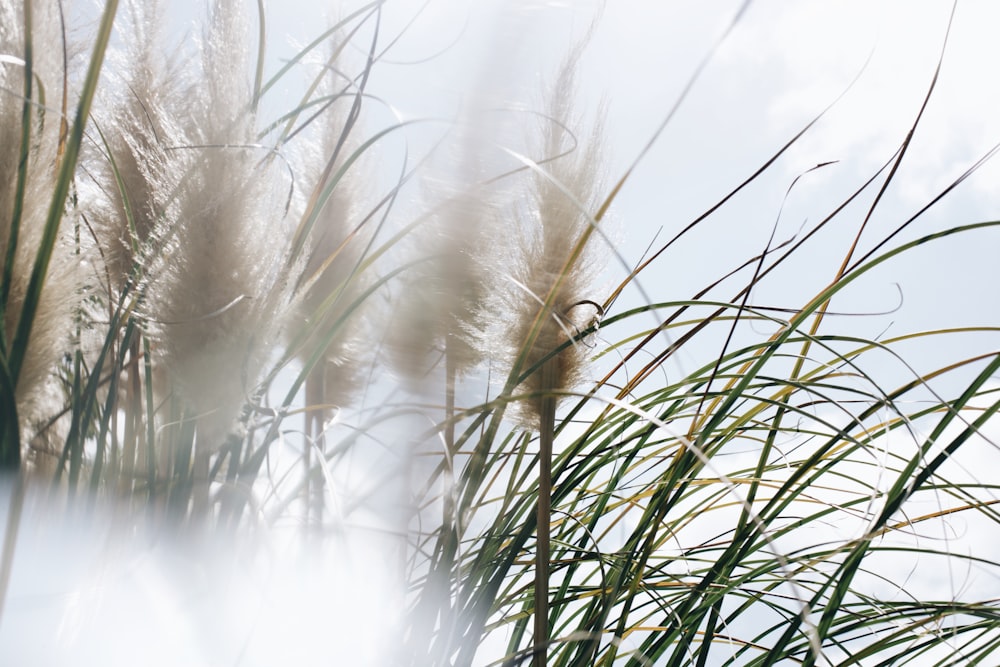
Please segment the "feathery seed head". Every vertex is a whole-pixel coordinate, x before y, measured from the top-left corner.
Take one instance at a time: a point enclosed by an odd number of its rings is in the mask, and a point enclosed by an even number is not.
[[[570,115],[573,86],[572,63],[563,67],[549,101],[550,116],[544,128],[543,142],[545,159],[531,169],[532,197],[511,212],[523,241],[506,268],[508,287],[500,296],[493,317],[509,316],[510,322],[494,323],[496,338],[504,338],[507,351],[506,356],[517,374],[530,373],[521,386],[531,397],[522,405],[522,419],[534,425],[543,395],[569,388],[579,382],[587,349],[577,338],[603,315],[589,291],[597,263],[591,241],[593,221],[592,214],[599,204],[601,172],[601,126],[599,121],[588,138],[576,142],[568,130],[574,123]],[[549,357],[563,345],[570,345],[553,357]]]
[[[202,438],[217,446],[259,378],[262,366],[277,336],[278,312],[286,305],[289,291],[281,273],[286,253],[284,218],[287,178],[278,160],[267,148],[255,145],[256,119],[251,106],[250,65],[243,35],[246,23],[235,2],[220,0],[213,8],[211,27],[202,48],[200,68],[191,64],[184,84],[196,98],[166,99],[156,109],[156,122],[170,131],[158,138],[159,150],[138,170],[156,202],[155,233],[160,252],[148,257],[144,306],[162,363],[170,375],[172,383],[196,414],[205,417],[198,426]]]
[[[415,240],[415,265],[395,308],[395,320],[390,333],[389,346],[394,364],[410,378],[418,380],[426,375],[429,361],[446,350],[457,373],[462,375],[481,360],[480,349],[474,340],[480,327],[478,323],[479,311],[487,290],[483,259],[487,252],[484,231],[485,201],[470,195],[457,197],[445,203],[417,234]]]
[[[64,91],[64,77],[72,83],[75,73],[65,71],[64,62],[73,68],[75,48],[63,40],[57,4],[47,1],[33,0],[30,39],[32,50],[31,101],[28,109],[30,134],[26,146],[22,140],[25,84],[26,50],[29,36],[24,32],[24,2],[0,2],[0,90],[0,267],[11,272],[2,325],[9,346],[23,312],[28,284],[41,243],[60,160],[65,127],[59,107],[65,91],[67,108],[75,105],[73,88]],[[79,267],[88,261],[87,240],[74,241],[75,211],[69,209],[61,223],[37,308],[31,314],[33,326],[15,392],[24,438],[31,438],[33,425],[51,416],[58,407],[54,376],[61,356],[66,350],[73,327],[74,304],[78,301]],[[17,225],[18,234],[12,267],[6,265],[17,202],[22,206]],[[24,169],[24,196],[16,194],[21,165]]]
[[[125,278],[137,271],[141,274],[158,252],[156,241],[164,230],[167,211],[182,177],[178,170],[180,157],[168,153],[189,141],[177,123],[181,120],[177,102],[190,98],[190,92],[176,71],[163,64],[173,59],[161,57],[162,41],[158,29],[162,19],[156,3],[128,2],[129,11],[122,16],[130,36],[122,50],[109,52],[109,58],[114,64],[98,92],[98,103],[93,111],[94,123],[105,143],[88,162],[97,184],[95,195],[88,200],[89,216],[101,245],[113,291],[119,290]]]
[[[413,267],[407,271],[405,287],[394,304],[395,318],[390,330],[389,347],[393,364],[412,380],[423,380],[429,369],[445,353],[456,375],[462,376],[483,360],[483,347],[480,342],[484,328],[483,309],[493,290],[494,273],[490,270],[492,258],[510,244],[510,239],[492,229],[490,224],[504,200],[514,197],[492,181],[497,165],[493,159],[498,152],[489,142],[505,134],[499,115],[485,113],[491,101],[485,98],[465,113],[466,119],[455,127],[458,140],[453,151],[444,151],[446,165],[437,176],[425,178],[426,189],[437,204],[408,239]]]
[[[300,358],[308,359],[322,348],[322,358],[315,372],[323,378],[323,397],[313,397],[327,404],[344,405],[356,396],[357,379],[370,346],[365,343],[367,305],[355,311],[354,304],[371,285],[370,271],[366,271],[365,255],[372,239],[371,224],[358,204],[360,193],[355,175],[360,167],[359,161],[342,171],[359,146],[351,137],[346,109],[354,97],[336,98],[340,86],[331,62],[321,65],[326,73],[318,91],[320,96],[330,97],[330,106],[314,121],[316,141],[309,141],[302,152],[301,185],[309,200],[301,203],[299,217],[310,230],[306,233],[303,254],[293,269],[297,286],[296,306],[291,317],[306,323],[307,341],[298,341]],[[304,329],[296,323],[290,331],[298,332]],[[341,51],[334,45],[334,55]]]

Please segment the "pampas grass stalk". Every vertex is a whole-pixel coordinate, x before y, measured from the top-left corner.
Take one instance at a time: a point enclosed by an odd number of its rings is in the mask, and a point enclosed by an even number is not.
[[[432,395],[444,389],[440,439],[434,441],[433,455],[438,459],[440,523],[435,530],[438,537],[429,565],[425,593],[413,614],[415,624],[411,639],[418,647],[413,652],[425,651],[420,645],[433,635],[435,625],[441,628],[437,642],[426,642],[433,650],[421,659],[433,663],[444,661],[453,644],[457,610],[454,590],[462,545],[463,518],[457,503],[456,460],[461,454],[455,431],[461,419],[458,401],[462,382],[484,360],[484,322],[490,293],[496,290],[497,274],[490,271],[492,256],[508,243],[492,234],[489,224],[495,218],[501,193],[486,165],[489,157],[486,139],[497,129],[482,120],[484,100],[474,96],[453,127],[454,142],[445,143],[444,166],[431,162],[424,185],[431,208],[410,235],[407,251],[412,267],[399,294],[387,341],[388,361],[402,376],[410,391]]]
[[[315,474],[311,455],[326,456],[326,431],[335,412],[350,404],[361,381],[360,372],[365,360],[365,319],[363,310],[347,317],[353,304],[371,284],[364,272],[365,255],[373,238],[366,227],[371,219],[360,215],[357,203],[360,193],[353,175],[363,165],[355,165],[347,172],[348,160],[357,150],[356,142],[349,139],[357,117],[353,112],[357,97],[347,92],[350,87],[338,73],[338,58],[343,46],[337,43],[316,80],[323,83],[316,86],[322,106],[309,122],[318,126],[318,151],[313,151],[303,171],[309,194],[308,202],[300,218],[299,232],[309,223],[298,282],[297,315],[306,325],[306,338],[298,343],[300,359],[307,361],[321,348],[321,361],[308,372],[305,388],[306,416],[306,442],[303,450],[304,480],[303,496],[308,499],[305,516],[306,526],[311,519],[319,526],[322,522],[324,476]],[[342,111],[343,104],[352,104],[351,112]]]
[[[160,358],[169,375],[169,382],[183,401],[181,420],[197,420],[198,445],[192,461],[202,479],[208,476],[207,457],[218,451],[256,385],[266,356],[277,335],[278,314],[287,301],[287,282],[281,274],[287,246],[280,242],[284,204],[281,165],[270,151],[256,142],[257,126],[253,109],[254,93],[248,76],[254,65],[245,57],[246,20],[239,2],[221,0],[212,7],[211,26],[203,40],[201,67],[202,80],[190,86],[202,102],[176,101],[170,113],[179,132],[166,140],[164,179],[156,182],[157,190],[168,195],[162,209],[161,227],[157,232],[163,253],[146,268],[149,284],[144,302],[151,313],[152,334],[160,349]]]
[[[578,384],[586,351],[578,336],[590,326],[598,313],[580,314],[595,303],[587,297],[588,285],[594,274],[593,253],[586,253],[595,221],[590,211],[597,209],[600,186],[602,129],[599,122],[590,135],[576,146],[569,129],[575,124],[570,114],[574,94],[575,57],[579,47],[562,67],[549,98],[543,145],[544,164],[530,164],[534,195],[527,223],[527,240],[513,266],[520,269],[508,278],[512,288],[507,300],[516,316],[509,333],[509,344],[517,351],[512,375],[524,377],[521,387],[527,392],[520,406],[523,420],[537,429],[539,442],[534,593],[534,664],[539,667],[546,664],[549,644],[549,588],[553,443],[558,395]]]
[[[426,593],[414,615],[416,621],[413,636],[419,644],[432,635],[435,624],[440,625],[442,636],[448,636],[454,626],[453,587],[459,558],[461,521],[456,509],[454,464],[458,451],[456,444],[456,393],[459,382],[482,358],[476,338],[481,329],[480,320],[486,292],[490,289],[491,276],[486,272],[485,227],[491,205],[488,191],[468,177],[480,172],[463,142],[459,163],[466,167],[461,184],[437,188],[432,192],[445,200],[414,233],[416,237],[412,252],[417,256],[406,287],[399,296],[399,307],[393,319],[388,342],[390,363],[401,372],[409,385],[420,392],[426,392],[434,370],[443,371],[443,415],[440,448],[440,538],[432,558]],[[430,662],[444,660],[450,644],[446,640],[438,642],[436,653],[425,657]]]

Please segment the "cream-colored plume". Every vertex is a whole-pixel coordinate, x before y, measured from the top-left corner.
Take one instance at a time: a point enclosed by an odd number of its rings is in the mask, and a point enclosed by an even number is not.
[[[303,243],[297,274],[295,322],[289,329],[291,342],[304,362],[318,354],[320,358],[310,377],[310,404],[318,402],[330,406],[344,406],[356,398],[360,371],[373,348],[366,337],[366,314],[370,312],[369,304],[356,304],[371,284],[371,270],[365,262],[376,219],[366,218],[366,212],[358,203],[360,194],[356,173],[367,166],[364,155],[354,156],[360,143],[354,138],[361,130],[351,110],[357,99],[350,81],[339,73],[336,61],[341,49],[335,45],[329,62],[322,64],[322,81],[317,90],[320,99],[325,100],[323,111],[310,122],[311,133],[305,142],[297,185],[305,197],[298,216]]]
[[[64,41],[57,3],[53,0],[28,0],[31,4],[32,87],[28,151],[23,149],[22,130],[25,84],[25,45],[24,1],[0,0],[0,267],[12,271],[3,324],[7,348],[12,344],[49,210],[61,156],[65,128],[61,107],[75,108],[74,90],[64,88],[64,80],[72,83],[75,77],[65,69],[77,64],[73,48]],[[15,392],[23,439],[28,440],[55,414],[63,399],[54,381],[60,357],[68,351],[73,329],[74,305],[82,299],[78,291],[80,266],[88,261],[87,238],[75,239],[79,220],[71,205],[64,215],[48,269]],[[24,159],[25,185],[17,242],[12,266],[5,266],[14,213],[19,165]]]
[[[506,289],[500,290],[492,306],[491,334],[483,338],[485,345],[500,345],[505,357],[518,374],[530,373],[519,388],[532,396],[522,404],[522,415],[528,424],[534,425],[543,395],[571,388],[579,382],[588,347],[576,338],[603,314],[589,287],[597,272],[594,248],[593,215],[598,209],[603,165],[601,161],[601,126],[599,122],[589,135],[575,136],[570,130],[576,123],[571,113],[574,86],[573,63],[565,64],[548,98],[548,116],[544,121],[540,157],[530,172],[530,193],[503,218],[494,221],[495,227],[522,241],[498,267],[506,278]],[[549,359],[552,352],[569,343],[568,347]]]
[[[144,315],[148,318],[158,357],[170,383],[198,418],[199,443],[208,449],[219,445],[258,381],[275,339],[287,292],[283,274],[287,234],[285,212],[288,177],[276,155],[259,143],[251,82],[253,49],[242,1],[220,0],[213,5],[210,26],[201,46],[201,65],[192,64],[183,72],[185,96],[161,100],[163,107],[141,133],[159,146],[138,172],[151,190],[156,255],[146,257]],[[144,107],[149,100],[137,100]]]

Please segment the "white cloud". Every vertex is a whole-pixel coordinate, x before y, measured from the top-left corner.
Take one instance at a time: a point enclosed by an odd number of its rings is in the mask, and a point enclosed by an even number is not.
[[[799,145],[798,152],[827,159],[852,160],[860,173],[868,173],[887,160],[902,142],[919,109],[932,80],[948,23],[950,5],[943,3],[886,2],[877,4],[860,2],[830,4],[809,2],[789,4],[766,3],[753,7],[722,55],[729,66],[751,69],[764,86],[771,86],[775,93],[766,106],[769,125],[788,129],[803,124],[846,89],[846,95]],[[924,203],[1000,139],[1000,86],[995,85],[989,69],[1000,54],[992,29],[1000,18],[1000,5],[980,2],[959,4],[935,92],[915,137],[906,162],[904,196],[909,203]],[[855,85],[847,91],[852,78],[861,73]],[[977,181],[984,187],[988,179],[985,175]]]

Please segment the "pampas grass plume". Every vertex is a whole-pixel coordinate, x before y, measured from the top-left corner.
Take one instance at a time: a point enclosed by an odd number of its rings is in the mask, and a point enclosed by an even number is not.
[[[302,257],[295,264],[297,294],[290,333],[308,332],[305,342],[298,340],[298,357],[307,361],[321,347],[322,358],[310,377],[312,395],[307,400],[342,406],[356,398],[359,376],[370,347],[364,342],[367,307],[351,311],[355,302],[371,284],[370,271],[366,272],[365,254],[372,240],[371,219],[363,216],[359,201],[361,192],[355,176],[362,163],[355,162],[341,173],[348,160],[357,149],[357,142],[351,140],[352,123],[346,110],[355,99],[341,84],[334,61],[340,49],[335,46],[330,62],[323,64],[323,81],[319,88],[319,95],[329,98],[328,107],[313,120],[315,140],[307,140],[301,154],[303,164],[298,181],[308,198],[299,217],[302,227],[310,218],[313,223],[306,234]]]
[[[194,97],[174,101],[170,111],[180,132],[166,148],[163,178],[152,185],[166,198],[159,235],[163,250],[148,268],[147,307],[163,364],[169,371],[173,384],[199,420],[199,435],[210,448],[218,446],[260,377],[262,366],[277,336],[278,313],[287,302],[287,282],[282,275],[288,235],[281,229],[284,216],[283,183],[287,180],[270,151],[256,143],[257,131],[249,73],[247,18],[236,0],[220,0],[212,6],[211,27],[201,47],[202,62],[189,85]]]
[[[64,42],[58,9],[53,1],[31,0],[32,89],[30,138],[26,155],[22,142],[22,129],[26,36],[24,29],[24,2],[0,0],[0,55],[6,56],[0,63],[0,254],[0,265],[12,275],[2,320],[8,351],[21,315],[28,284],[37,256],[59,165],[64,127],[59,105],[64,93],[63,80],[74,78],[65,71],[64,62],[75,65],[73,46]],[[31,439],[36,426],[55,414],[63,398],[55,386],[55,371],[73,330],[74,304],[78,301],[79,267],[87,262],[87,248],[74,240],[74,212],[70,211],[60,226],[58,239],[51,257],[15,392],[23,439]],[[25,156],[25,188],[13,266],[5,266],[13,220],[19,164]],[[39,104],[41,86],[47,94],[45,107]],[[68,90],[67,106],[73,106],[73,90]]]
[[[519,229],[521,241],[500,269],[508,279],[492,311],[503,318],[492,322],[492,335],[483,338],[487,344],[499,344],[507,350],[505,356],[518,374],[529,373],[520,387],[529,397],[519,405],[525,425],[535,425],[544,396],[577,385],[582,376],[587,347],[574,339],[602,316],[590,290],[598,262],[590,240],[601,183],[602,129],[599,121],[588,136],[578,140],[569,132],[574,123],[571,112],[574,84],[573,64],[569,63],[562,68],[548,102],[549,116],[545,122],[541,143],[544,158],[531,172],[531,197],[508,213]],[[555,350],[569,345],[553,357]]]
[[[128,35],[121,50],[108,55],[116,66],[108,70],[117,76],[101,87],[93,120],[103,142],[88,162],[97,187],[87,202],[90,218],[99,236],[112,299],[129,276],[139,279],[158,251],[157,239],[166,231],[165,215],[182,180],[177,157],[172,152],[186,141],[183,129],[177,125],[183,114],[181,103],[189,99],[192,92],[176,71],[167,64],[177,59],[165,56],[160,26],[164,23],[158,2],[128,2],[119,24]]]

